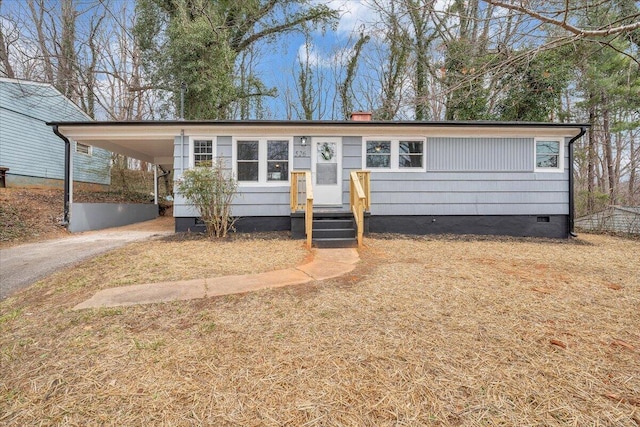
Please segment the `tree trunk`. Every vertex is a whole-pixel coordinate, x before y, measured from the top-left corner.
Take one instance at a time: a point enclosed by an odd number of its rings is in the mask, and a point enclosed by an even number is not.
[[[74,101],[78,101],[77,81],[75,77],[77,66],[75,49],[76,33],[75,28],[77,13],[73,4],[73,0],[63,0],[62,5],[62,37],[60,43],[60,51],[58,61],[59,64],[57,88],[66,96]]]
[[[603,116],[604,148],[605,152],[605,159],[608,181],[608,191],[610,204],[616,204],[616,179],[614,167],[612,144],[612,140],[610,128],[610,114],[608,102],[608,95],[604,93],[602,94]]]
[[[44,33],[44,4],[42,0],[38,1],[37,7],[33,0],[29,0],[28,5],[32,14],[32,18],[36,28],[39,47],[42,57],[44,73],[46,81],[51,84],[55,84],[53,68],[51,61],[52,55],[47,46],[46,41],[47,40]]]
[[[0,63],[2,64],[5,75],[9,78],[13,79],[15,78],[15,74],[11,65],[8,54],[9,54],[9,47],[5,39],[3,31],[3,27],[4,26],[0,25]],[[2,4],[2,0],[0,0],[0,9]]]
[[[636,200],[635,194],[636,188],[635,189],[636,170],[638,163],[638,154],[635,147],[635,134],[632,130],[630,133],[630,164],[629,183],[628,187],[629,191],[629,199],[628,203],[633,206],[635,206],[639,203]]]
[[[595,125],[596,115],[595,106],[593,102],[593,95],[590,95],[589,114],[589,124],[591,124],[588,135],[588,153],[587,160],[588,164],[587,181],[587,213],[593,213],[595,206],[594,198],[595,184],[595,148],[596,144],[595,131]]]

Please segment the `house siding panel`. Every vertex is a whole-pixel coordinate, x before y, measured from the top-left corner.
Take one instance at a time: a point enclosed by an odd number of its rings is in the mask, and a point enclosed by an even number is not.
[[[77,120],[87,120],[87,116],[78,110],[72,103],[51,87],[46,85],[0,81],[0,166],[9,168],[9,175],[64,180],[64,142],[46,125],[46,121]],[[73,177],[75,181],[103,184],[110,184],[110,151],[92,147],[92,156],[75,153],[75,143],[72,148],[74,168]]]
[[[308,137],[308,141],[306,146],[302,146],[300,142],[301,136],[294,136],[293,141],[294,145],[293,150],[293,157],[292,170],[311,170],[311,148],[312,144]]]
[[[238,187],[238,192],[232,203],[232,215],[237,216],[285,216],[290,214],[289,199],[289,184],[285,186],[262,186],[254,187],[242,185]],[[217,136],[216,141],[216,153],[218,157],[224,159],[226,170],[231,171],[232,163],[232,144],[233,138],[229,136]],[[192,206],[176,190],[174,204],[174,217],[190,217],[199,216],[197,210]],[[174,168],[176,178],[182,177],[180,153],[181,138],[177,136],[174,140]],[[186,169],[189,164],[189,137],[185,135],[183,154],[182,158]]]
[[[480,138],[470,137],[466,138],[427,138],[426,151],[426,172],[371,172],[372,215],[567,215],[569,194],[568,187],[568,148],[565,139],[564,162],[565,170],[561,172],[534,172],[534,138]],[[233,214],[240,216],[280,216],[289,214],[289,186],[277,186],[241,187],[233,203]],[[349,192],[349,172],[362,169],[362,136],[347,136],[342,138],[343,206],[348,206]],[[222,136],[217,138],[217,154],[228,160],[230,168],[232,136]],[[296,157],[295,152],[302,149],[297,135],[294,139],[293,169],[301,170],[310,169],[310,157]],[[176,195],[175,216],[197,216],[193,209]],[[185,138],[184,160],[188,164],[188,138]],[[180,161],[176,158],[175,162],[176,176],[180,176],[179,165]],[[175,139],[175,152],[179,154],[179,138]]]
[[[427,171],[532,171],[534,164],[533,138],[440,138],[428,138],[426,146]]]
[[[427,172],[371,172],[371,215],[567,215],[569,195],[568,186],[568,151],[565,140],[565,172],[533,172],[534,160],[534,140],[530,138],[506,139],[463,138],[429,138],[427,144]],[[483,155],[479,150],[481,142],[487,140],[489,150]],[[491,173],[484,168],[496,168]],[[435,172],[429,168],[442,169]]]

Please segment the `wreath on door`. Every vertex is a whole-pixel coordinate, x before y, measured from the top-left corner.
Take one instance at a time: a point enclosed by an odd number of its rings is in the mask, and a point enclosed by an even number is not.
[[[322,158],[326,161],[331,160],[335,154],[334,149],[329,143],[325,142],[319,147],[319,151]]]

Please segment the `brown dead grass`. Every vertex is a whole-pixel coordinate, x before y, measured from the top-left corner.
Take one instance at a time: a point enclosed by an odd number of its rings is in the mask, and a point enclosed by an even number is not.
[[[123,308],[70,311],[87,294],[58,276],[0,304],[0,424],[15,425],[101,424],[116,425],[432,425],[593,425],[640,426],[640,242],[603,236],[585,236],[576,242],[506,239],[367,239],[358,268],[346,277],[320,283],[211,299]],[[220,246],[230,270],[277,257],[277,244],[245,264],[243,252],[234,250],[242,240]],[[144,245],[135,245],[120,259],[143,264]],[[75,281],[77,276],[98,274],[99,265],[67,273],[67,281]],[[104,269],[129,270],[129,265],[111,265],[103,258]],[[90,282],[85,286],[96,290],[100,285]]]

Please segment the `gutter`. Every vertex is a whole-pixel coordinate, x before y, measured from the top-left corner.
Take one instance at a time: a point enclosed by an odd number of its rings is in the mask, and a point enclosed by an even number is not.
[[[588,126],[581,126],[580,133],[571,139],[568,143],[569,147],[569,213],[568,224],[569,236],[574,237],[578,237],[574,230],[575,220],[575,212],[574,189],[574,150],[573,143],[582,137],[586,132]]]
[[[48,122],[47,125],[63,125],[68,127],[83,126],[93,127],[106,126],[110,127],[127,126],[156,126],[169,127],[174,126],[182,128],[193,126],[232,126],[255,127],[273,126],[281,128],[305,126],[354,127],[364,126],[373,127],[392,127],[396,126],[411,127],[437,127],[450,128],[487,127],[536,128],[570,128],[587,127],[591,125],[584,123],[566,123],[495,121],[381,121],[377,120],[367,121],[356,121],[346,120],[342,121],[334,120],[169,120],[131,121],[125,120],[121,121],[60,121]]]
[[[61,133],[59,132],[58,125],[54,123],[53,128],[53,132],[60,138],[64,141],[65,145],[65,157],[64,180],[64,199],[63,220],[61,225],[65,226],[69,226],[70,214],[70,171],[71,149],[71,143],[69,139]]]

